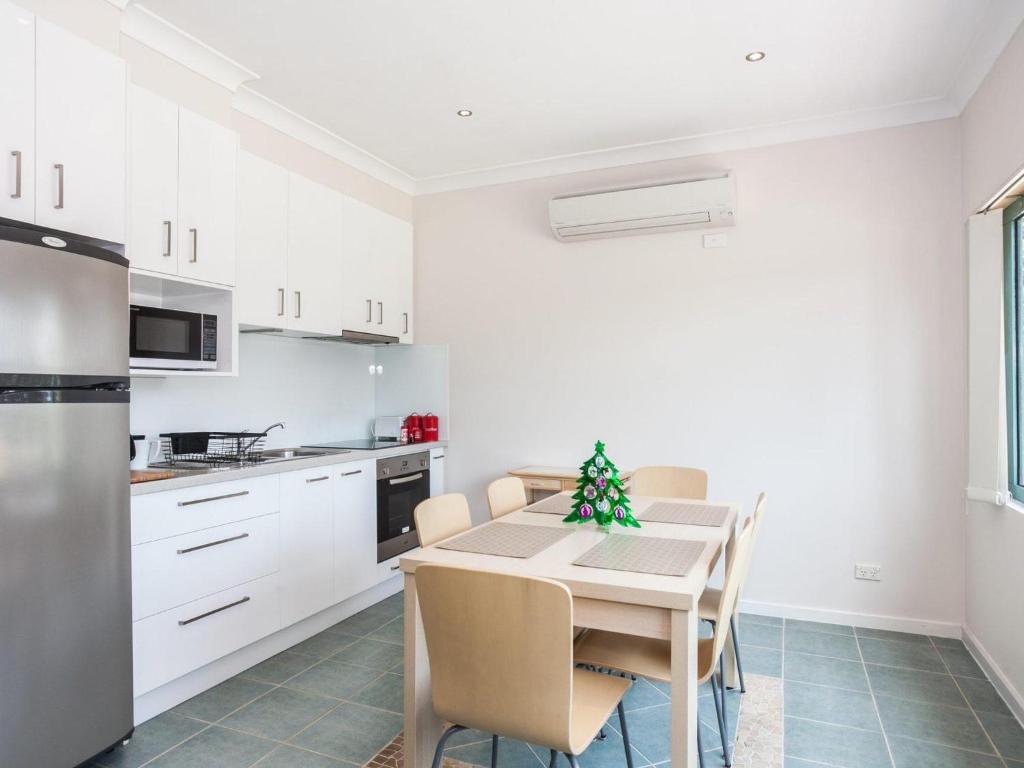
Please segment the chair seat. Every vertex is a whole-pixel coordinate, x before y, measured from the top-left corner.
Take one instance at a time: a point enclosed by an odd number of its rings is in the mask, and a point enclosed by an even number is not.
[[[622,634],[608,631],[591,629],[584,633],[575,644],[574,659],[576,663],[608,668],[665,682],[671,682],[671,650],[669,641]],[[698,641],[698,683],[704,683],[714,670],[714,660],[712,656],[714,648],[713,639],[707,638]]]
[[[573,670],[573,687],[571,729],[570,740],[573,754],[581,755],[597,734],[630,687],[631,681],[625,678],[600,674],[578,668]]]
[[[722,595],[721,590],[711,587],[707,587],[701,596],[699,602],[699,618],[703,620],[709,620],[713,621],[717,619],[721,599]]]

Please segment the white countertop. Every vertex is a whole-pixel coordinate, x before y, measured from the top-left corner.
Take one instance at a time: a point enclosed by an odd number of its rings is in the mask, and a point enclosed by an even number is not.
[[[131,485],[131,495],[136,496],[247,478],[257,477],[304,469],[358,461],[373,460],[447,447],[448,440],[401,445],[391,448],[371,450],[328,450],[321,456],[272,461],[240,467],[218,469],[182,470],[178,476],[162,480],[136,483]]]

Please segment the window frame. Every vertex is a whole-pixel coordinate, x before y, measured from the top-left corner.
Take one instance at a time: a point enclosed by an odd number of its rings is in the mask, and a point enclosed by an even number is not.
[[[1016,501],[1024,503],[1024,487],[1021,483],[1021,452],[1019,428],[1019,415],[1024,397],[1024,373],[1021,369],[1020,340],[1024,308],[1021,303],[1021,273],[1024,268],[1021,239],[1024,234],[1024,198],[1020,198],[1003,210],[1004,256],[1004,334],[1005,342],[1007,441],[1008,474],[1007,479],[1009,493]]]

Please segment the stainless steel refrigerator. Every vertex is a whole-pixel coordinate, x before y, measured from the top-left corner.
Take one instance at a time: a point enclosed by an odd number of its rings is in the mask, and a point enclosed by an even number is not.
[[[0,765],[4,768],[70,768],[128,737],[133,727],[129,483],[128,268],[122,246],[0,219]]]

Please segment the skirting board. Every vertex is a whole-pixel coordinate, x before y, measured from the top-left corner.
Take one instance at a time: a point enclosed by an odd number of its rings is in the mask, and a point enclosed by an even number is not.
[[[134,720],[136,726],[166,711],[216,685],[320,632],[403,589],[403,578],[394,577],[364,592],[260,640],[136,698],[134,702]]]
[[[966,625],[963,629],[963,639],[966,647],[1020,722],[1024,725],[1024,697],[1011,682],[971,630]]]
[[[813,608],[786,604],[741,600],[740,611],[775,617],[856,626],[874,629],[896,631],[940,637],[961,639],[963,634],[961,625],[955,623],[834,610]]]

